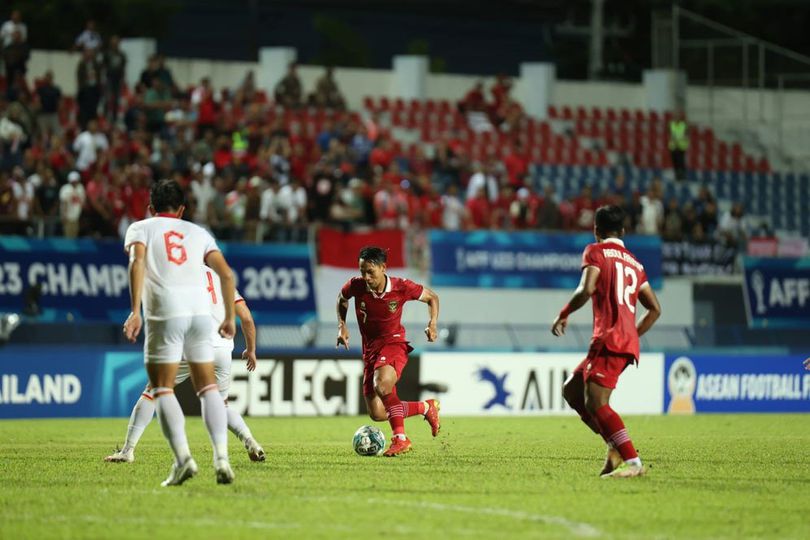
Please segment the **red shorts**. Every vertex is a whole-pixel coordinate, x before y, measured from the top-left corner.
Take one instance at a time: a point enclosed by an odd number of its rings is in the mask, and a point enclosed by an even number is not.
[[[611,389],[615,389],[620,375],[629,365],[635,362],[634,358],[624,355],[617,355],[603,349],[597,350],[589,350],[588,356],[577,366],[573,373],[581,373],[585,382],[591,381],[601,386]]]
[[[372,396],[375,394],[374,385],[374,372],[379,368],[383,366],[389,365],[395,369],[398,381],[402,372],[408,361],[408,354],[414,349],[406,342],[399,342],[384,345],[377,351],[364,355],[363,396]]]

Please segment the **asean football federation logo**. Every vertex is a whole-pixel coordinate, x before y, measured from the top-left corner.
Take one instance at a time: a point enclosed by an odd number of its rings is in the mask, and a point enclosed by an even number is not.
[[[670,367],[667,378],[669,392],[671,397],[668,409],[668,414],[693,414],[695,411],[694,394],[696,389],[697,377],[696,369],[692,361],[686,357],[678,357]]]
[[[398,305],[398,301],[389,301],[388,303],[388,307],[390,312],[393,313],[397,310]]]

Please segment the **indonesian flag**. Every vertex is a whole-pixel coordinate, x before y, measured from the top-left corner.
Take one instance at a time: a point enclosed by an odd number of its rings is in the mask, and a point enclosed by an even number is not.
[[[316,274],[318,310],[321,320],[333,320],[336,298],[342,286],[352,277],[359,276],[359,253],[362,248],[368,246],[376,246],[387,250],[387,274],[393,276],[418,280],[416,272],[409,271],[406,262],[406,245],[404,232],[400,230],[380,230],[365,232],[346,232],[322,227],[318,233],[318,266]]]

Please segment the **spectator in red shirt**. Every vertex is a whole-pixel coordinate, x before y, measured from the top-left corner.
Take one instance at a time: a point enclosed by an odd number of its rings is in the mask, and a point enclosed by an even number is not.
[[[468,214],[468,223],[470,229],[482,229],[489,228],[491,221],[491,216],[492,212],[490,203],[485,188],[481,187],[476,193],[474,197],[467,200],[466,207]]]
[[[380,189],[375,193],[373,201],[376,218],[376,223],[379,228],[398,228],[403,229],[407,227],[409,210],[407,196],[399,187],[394,185],[388,181],[383,179],[380,185]]]
[[[484,94],[484,84],[482,81],[478,81],[475,85],[464,97],[458,104],[459,111],[463,113],[486,111],[486,102]]]
[[[524,185],[524,178],[528,173],[528,169],[529,161],[522,146],[520,144],[510,149],[503,160],[507,173],[510,184],[516,188]]]
[[[492,228],[510,230],[514,228],[510,210],[513,203],[516,199],[514,189],[511,185],[507,184],[501,187],[497,197],[492,206]]]
[[[386,138],[380,139],[376,147],[371,152],[369,158],[369,164],[371,167],[380,166],[386,171],[394,159],[394,155],[390,141]]]
[[[589,186],[584,186],[581,191],[580,195],[573,201],[575,224],[576,228],[587,232],[593,228],[594,213],[596,208],[595,203],[592,197],[592,188]]]

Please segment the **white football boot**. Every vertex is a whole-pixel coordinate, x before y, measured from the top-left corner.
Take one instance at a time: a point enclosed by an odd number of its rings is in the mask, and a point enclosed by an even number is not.
[[[127,450],[117,450],[112,454],[104,458],[104,462],[119,463],[131,463],[135,461],[134,454],[134,449],[131,448]]]
[[[189,457],[182,465],[178,466],[174,463],[172,466],[169,477],[160,484],[164,487],[171,486],[180,485],[197,474],[198,470],[197,464],[193,458]]]
[[[265,452],[259,443],[253,438],[249,438],[244,441],[244,445],[249,457],[251,461],[257,462],[261,462],[265,461],[266,457]]]
[[[216,480],[217,484],[229,484],[233,483],[234,479],[234,473],[227,459],[220,459],[215,462],[215,466]]]

